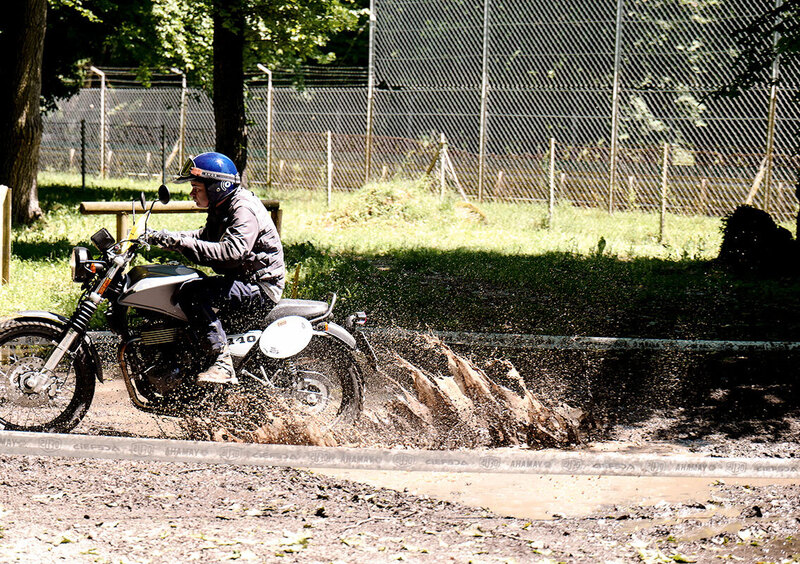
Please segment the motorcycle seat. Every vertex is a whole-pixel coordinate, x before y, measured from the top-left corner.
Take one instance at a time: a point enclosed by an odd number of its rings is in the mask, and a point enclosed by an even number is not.
[[[293,315],[311,319],[319,317],[325,314],[330,306],[327,302],[309,300],[289,299],[281,299],[268,314],[266,321],[270,323],[280,318]]]

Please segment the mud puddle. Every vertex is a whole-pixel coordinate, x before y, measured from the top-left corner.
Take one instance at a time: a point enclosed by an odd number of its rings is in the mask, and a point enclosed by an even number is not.
[[[474,507],[486,508],[499,515],[535,520],[586,517],[592,515],[603,515],[616,519],[616,506],[649,506],[707,503],[704,512],[691,511],[691,519],[709,519],[715,516],[734,517],[740,510],[709,504],[720,481],[712,478],[604,476],[512,474],[491,474],[375,471],[336,469],[311,469],[316,473],[424,496],[439,500],[457,502]],[[735,486],[756,487],[760,486],[800,484],[800,480],[726,479],[723,483]]]

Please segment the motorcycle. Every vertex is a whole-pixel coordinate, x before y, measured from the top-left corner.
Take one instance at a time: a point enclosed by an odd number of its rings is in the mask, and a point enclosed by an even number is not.
[[[206,275],[201,271],[178,263],[131,265],[142,250],[147,250],[147,223],[156,201],[147,208],[143,192],[139,202],[143,211],[137,220],[133,204],[134,221],[127,239],[117,242],[104,227],[90,238],[102,255],[96,260],[86,247],[74,247],[70,261],[73,282],[81,283],[84,290],[70,319],[52,312],[22,311],[0,322],[0,429],[45,432],[68,432],[81,422],[91,405],[97,382],[104,382],[99,350],[88,332],[89,323],[100,305],[107,301],[106,318],[108,329],[119,337],[118,362],[131,403],[139,410],[159,415],[178,416],[231,405],[224,397],[233,395],[268,404],[282,399],[303,417],[313,417],[327,427],[354,421],[362,409],[364,387],[363,366],[376,358],[364,334],[357,330],[367,322],[363,311],[348,316],[342,327],[331,320],[336,294],[328,301],[282,299],[266,314],[254,312],[246,318],[223,320],[239,384],[224,387],[196,384],[193,377],[213,361],[213,353],[204,351],[201,341],[188,326],[187,316],[174,299],[182,283]],[[162,204],[170,202],[169,190],[163,184],[157,193]]]

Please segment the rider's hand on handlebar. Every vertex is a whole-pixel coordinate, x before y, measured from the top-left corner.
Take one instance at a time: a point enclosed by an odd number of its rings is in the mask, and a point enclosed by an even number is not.
[[[164,230],[159,231],[150,231],[147,235],[147,243],[149,244],[168,249],[177,247],[181,239],[174,233]]]

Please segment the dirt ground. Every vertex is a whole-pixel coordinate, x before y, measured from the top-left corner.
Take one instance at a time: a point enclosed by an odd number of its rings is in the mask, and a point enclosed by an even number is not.
[[[214,562],[232,560],[264,562],[566,562],[800,562],[798,484],[750,486],[712,483],[706,496],[679,502],[609,504],[587,515],[529,519],[509,517],[478,508],[295,469],[221,466],[6,456],[0,458],[3,479],[0,497],[0,562]],[[527,490],[531,485],[520,481],[519,490]]]
[[[212,562],[232,560],[264,562],[601,562],[800,562],[800,481],[729,480],[582,476],[557,476],[346,471],[200,465],[14,456],[0,456],[0,562]],[[101,386],[89,416],[75,432],[175,437],[180,428],[174,421],[141,414],[128,405],[121,382],[113,380]],[[694,450],[683,441],[652,441],[653,427],[620,428],[617,439],[587,444],[580,448],[629,452],[685,453]],[[759,444],[743,441],[725,446],[720,439],[715,447],[758,455]],[[779,451],[790,456],[797,452],[797,443],[786,442]],[[675,422],[654,421],[655,428]]]

